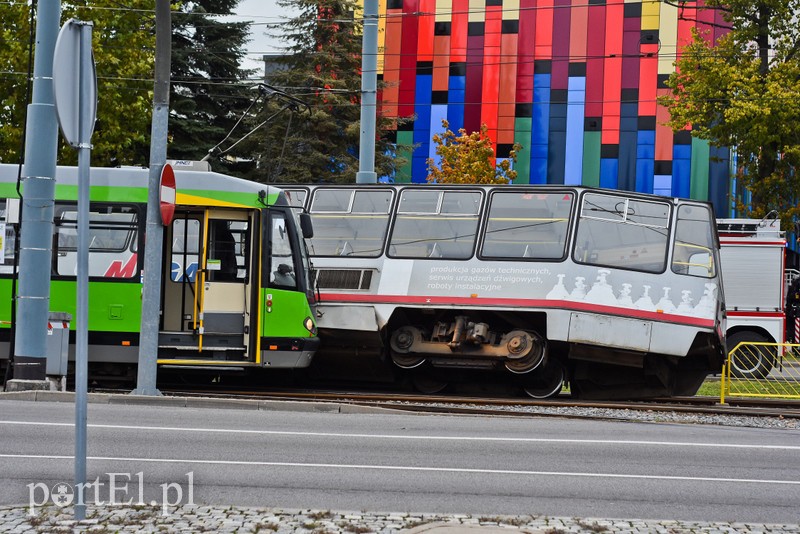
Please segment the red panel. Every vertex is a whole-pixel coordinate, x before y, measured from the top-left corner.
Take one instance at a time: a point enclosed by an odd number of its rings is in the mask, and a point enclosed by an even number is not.
[[[593,5],[588,8],[588,18],[591,22],[587,29],[587,65],[586,94],[585,117],[602,117],[603,87],[605,44],[605,30],[606,6],[600,5]]]
[[[418,38],[417,61],[433,61],[434,31],[436,4],[436,0],[419,0],[418,31]]]
[[[468,20],[469,4],[469,0],[453,0],[452,7],[451,32],[451,38],[450,42],[451,50],[451,62],[465,62],[467,53]]]
[[[669,120],[669,112],[664,106],[658,106],[656,116],[656,126],[655,157],[656,160],[671,161],[673,157],[673,133],[670,127],[664,124]],[[657,89],[658,96],[665,95],[670,93],[670,89]]]
[[[402,42],[405,46],[400,57],[400,75],[399,114],[404,117],[414,114],[414,102],[416,83],[416,61],[418,37],[418,18],[415,14],[419,9],[419,0],[405,0],[404,4],[402,24]]]
[[[466,72],[465,104],[464,109],[464,128],[469,132],[480,130],[481,122],[481,103],[483,100],[482,90],[483,84],[483,54],[484,48],[483,44],[484,40],[484,36],[480,35],[468,36],[468,42]]]
[[[497,132],[499,96],[501,39],[502,11],[502,6],[487,6],[485,14],[483,64],[482,104],[481,113],[481,122],[486,124],[488,128],[488,134],[491,139],[497,140]]]
[[[449,71],[450,55],[451,37],[446,35],[439,35],[434,37],[433,60],[433,70],[432,91],[446,91],[449,87]]]
[[[587,49],[587,30],[589,9],[586,3],[578,2],[575,6],[571,8],[570,31],[570,43],[569,58],[570,62],[582,62],[586,61]]]
[[[497,144],[514,144],[515,115],[515,92],[517,73],[517,66],[514,60],[517,52],[518,34],[506,34],[502,35],[501,53],[502,61],[500,70],[499,91],[498,122]]]
[[[553,10],[554,0],[540,0],[537,5],[536,28],[534,54],[536,60],[552,60],[553,19]]]
[[[623,50],[624,54],[622,66],[622,87],[628,89],[633,89],[638,88],[640,60],[640,49],[641,31],[636,24],[638,28],[633,31],[625,31],[623,37]],[[629,18],[625,21],[633,20],[638,23],[640,19],[635,19]]]
[[[536,14],[536,0],[521,0],[520,5],[517,64],[518,68],[517,76],[516,99],[517,103],[531,103],[533,99],[533,76],[534,70],[533,65],[534,57]]]
[[[641,45],[642,52],[646,56],[641,59],[639,74],[639,115],[646,116],[652,116],[656,114],[656,97],[658,66],[658,62],[657,53],[658,45]]]
[[[553,58],[551,77],[551,89],[564,90],[568,89],[568,75],[570,40],[570,22],[571,10],[569,6],[569,0],[555,0],[555,7],[553,14],[552,54]]]
[[[402,9],[392,9],[387,11],[385,33],[383,78],[385,85],[382,91],[382,112],[384,116],[393,117],[398,117],[399,87],[400,83],[402,22]]]
[[[603,144],[617,144],[619,140],[620,108],[622,69],[622,64],[624,13],[624,3],[612,3],[606,5],[605,44],[604,75],[603,84],[603,129],[601,138]]]

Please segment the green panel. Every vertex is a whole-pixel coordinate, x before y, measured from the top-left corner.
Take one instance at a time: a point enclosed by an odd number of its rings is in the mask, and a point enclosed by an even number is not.
[[[139,332],[141,324],[141,306],[142,286],[138,281],[138,276],[135,282],[108,282],[94,281],[90,282],[88,291],[89,307],[89,330],[95,331],[118,332]],[[51,280],[50,311],[65,312],[72,314],[73,321],[69,328],[74,330],[77,326],[74,320],[77,316],[76,309],[76,281]]]
[[[311,333],[304,327],[305,318],[314,318],[305,294],[301,292],[270,288],[261,290],[261,325],[260,336],[279,337],[296,337],[305,338],[312,337]],[[266,294],[272,295],[272,303],[271,312],[266,305]]]
[[[710,150],[708,141],[692,137],[691,167],[690,188],[690,198],[697,200],[708,201],[709,181],[709,168]]]
[[[590,187],[599,187],[600,179],[601,141],[601,132],[596,132],[584,132],[583,162],[582,185]]]
[[[517,152],[517,161],[514,167],[518,174],[515,183],[520,184],[530,184],[530,162],[531,150],[530,152],[531,140],[532,119],[527,117],[519,117],[515,119],[515,143],[520,144],[522,148]]]
[[[406,164],[396,170],[395,183],[410,183],[412,174],[412,154],[413,150],[399,150],[398,155],[403,157],[407,160]],[[413,131],[397,131],[397,145],[405,145],[409,147],[413,146]]]

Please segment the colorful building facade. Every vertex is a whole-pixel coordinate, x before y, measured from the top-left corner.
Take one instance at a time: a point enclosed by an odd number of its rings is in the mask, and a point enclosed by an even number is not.
[[[381,113],[387,116],[414,117],[414,121],[398,127],[397,143],[416,146],[407,164],[394,179],[399,182],[426,182],[428,157],[436,158],[432,135],[443,130],[442,119],[448,120],[451,130],[477,131],[485,122],[500,158],[507,157],[514,143],[522,145],[515,167],[518,174],[515,184],[580,184],[713,201],[718,217],[729,216],[729,150],[712,147],[687,131],[675,133],[666,125],[667,110],[657,104],[657,97],[670,91],[665,85],[681,45],[690,39],[692,27],[707,33],[709,39],[719,37],[725,26],[720,11],[696,9],[698,1],[687,8],[654,0],[381,0],[381,31],[380,73],[385,84],[381,97]]]

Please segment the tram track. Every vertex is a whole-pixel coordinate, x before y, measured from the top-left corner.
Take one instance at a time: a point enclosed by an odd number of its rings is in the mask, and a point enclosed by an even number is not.
[[[201,397],[221,399],[340,403],[408,411],[444,413],[520,416],[560,415],[558,409],[586,409],[607,411],[609,418],[618,418],[613,414],[618,411],[621,419],[626,411],[660,413],[672,412],[676,413],[718,416],[772,417],[800,420],[800,402],[787,400],[765,399],[728,399],[723,406],[717,397],[687,397],[659,398],[646,401],[589,401],[576,399],[563,395],[554,399],[542,400],[488,396],[435,395],[398,392],[379,392],[373,391],[288,389],[280,388],[267,389],[188,387],[184,384],[178,387],[168,385],[160,386],[160,391],[165,395],[179,397]],[[124,390],[97,388],[97,392],[120,393]]]

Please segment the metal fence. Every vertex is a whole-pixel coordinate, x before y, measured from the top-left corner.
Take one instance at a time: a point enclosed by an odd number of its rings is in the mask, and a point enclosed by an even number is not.
[[[724,404],[726,397],[750,397],[784,399],[800,399],[800,344],[753,342],[742,342],[729,351],[721,376],[720,402]]]

